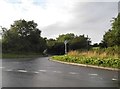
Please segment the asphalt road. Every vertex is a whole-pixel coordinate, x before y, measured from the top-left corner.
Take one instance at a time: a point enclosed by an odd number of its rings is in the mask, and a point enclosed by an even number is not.
[[[117,71],[113,71],[100,69],[83,67],[75,66],[64,64],[59,63],[48,60],[48,57],[40,57],[42,58],[30,59],[21,59],[23,61],[20,61],[20,59],[4,59],[2,61],[2,67],[0,67],[0,71],[2,68],[2,87],[118,87],[118,73]]]

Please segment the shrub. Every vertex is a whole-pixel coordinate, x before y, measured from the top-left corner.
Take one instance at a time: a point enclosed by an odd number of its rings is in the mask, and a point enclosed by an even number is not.
[[[68,55],[63,56],[65,55],[61,56],[53,56],[52,58],[55,60],[63,61],[68,62],[78,63],[83,64],[95,65],[99,66],[108,67],[116,68],[120,68],[120,59],[116,58],[117,59],[109,58],[100,58],[92,57],[90,58],[82,56],[77,57]]]

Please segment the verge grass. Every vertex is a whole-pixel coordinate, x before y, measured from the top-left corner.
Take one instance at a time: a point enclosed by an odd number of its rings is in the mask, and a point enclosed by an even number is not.
[[[62,61],[75,63],[84,64],[93,65],[105,67],[116,68],[120,68],[120,59],[118,54],[116,53],[115,55],[115,53],[111,55],[112,54],[108,54],[108,53],[104,51],[105,52],[100,51],[102,52],[98,51],[83,51],[85,52],[81,51],[83,52],[75,51],[69,51],[67,55],[55,56],[52,57],[53,60],[57,60]]]
[[[13,53],[3,53],[2,55],[2,59],[9,58],[32,58],[44,56],[42,54],[36,53],[23,53],[25,54],[21,53],[15,53],[17,54]]]

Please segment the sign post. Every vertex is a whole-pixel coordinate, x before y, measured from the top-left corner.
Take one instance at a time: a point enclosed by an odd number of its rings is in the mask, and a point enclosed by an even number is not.
[[[67,46],[68,40],[66,40],[64,41],[65,47],[65,54],[67,54]]]

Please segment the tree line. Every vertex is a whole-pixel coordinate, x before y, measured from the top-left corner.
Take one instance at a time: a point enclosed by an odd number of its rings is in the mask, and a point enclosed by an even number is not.
[[[67,51],[74,50],[79,50],[77,49],[84,50],[90,49],[90,42],[91,44],[90,38],[87,37],[89,36],[85,37],[84,35],[78,35],[80,36],[75,35],[72,33],[68,33],[66,34],[58,35],[60,36],[55,39],[57,40],[53,39],[48,39],[47,41],[48,53],[51,54],[51,53],[54,54],[64,54],[65,52],[65,46],[64,41],[67,40],[68,41],[67,46]]]
[[[67,46],[68,51],[73,50],[87,50],[91,49],[92,46],[96,47],[97,46],[103,48],[118,46],[119,48],[120,44],[120,14],[118,14],[118,16],[111,21],[112,28],[107,31],[103,36],[101,43],[97,43],[93,45],[91,45],[91,41],[89,37],[84,35],[76,35],[73,33],[69,33],[60,35],[55,39],[48,39],[41,36],[41,30],[37,28],[38,24],[33,21],[27,21],[23,19],[21,20],[17,20],[11,25],[9,29],[4,28],[2,27],[3,34],[2,35],[2,52],[5,53],[24,53],[29,52],[34,53],[42,53],[47,52],[49,54],[63,54],[65,53],[64,49],[65,49],[64,41],[66,40],[68,41]]]

